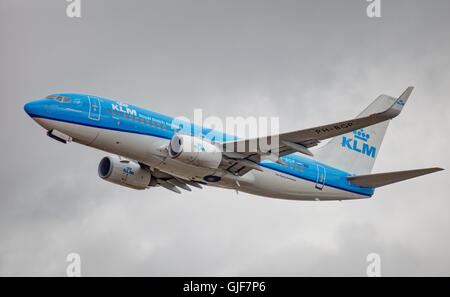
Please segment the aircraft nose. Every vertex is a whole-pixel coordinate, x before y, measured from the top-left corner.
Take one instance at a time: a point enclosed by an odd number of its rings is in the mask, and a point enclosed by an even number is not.
[[[32,107],[33,109],[32,105],[34,105],[30,102],[31,103],[28,103],[24,105],[24,109],[27,114],[30,114],[32,111]]]
[[[36,100],[38,101],[33,101],[28,103],[24,105],[24,109],[27,114],[31,116],[38,115],[40,114],[44,106],[42,100]]]

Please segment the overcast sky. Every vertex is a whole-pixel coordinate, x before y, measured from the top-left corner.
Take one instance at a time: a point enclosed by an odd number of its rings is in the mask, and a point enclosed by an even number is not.
[[[27,102],[57,92],[82,92],[120,100],[169,115],[193,117],[193,108],[202,108],[205,116],[279,116],[281,131],[295,130],[346,119],[357,114],[381,93],[398,96],[411,84],[416,88],[402,114],[391,122],[373,171],[380,172],[438,166],[449,169],[450,79],[450,2],[446,0],[420,1],[406,0],[382,1],[382,18],[367,18],[365,0],[255,1],[144,1],[82,0],[82,18],[66,17],[67,2],[63,0],[39,1],[0,0],[0,59],[2,166],[0,177],[0,276],[65,276],[67,254],[75,252],[81,255],[82,276],[249,276],[366,275],[367,254],[374,252],[381,256],[382,276],[450,275],[450,199],[447,186],[450,177],[448,170],[378,189],[373,199],[344,202],[311,202],[276,200],[208,187],[179,195],[158,187],[142,192],[106,183],[97,176],[98,162],[106,153],[76,144],[63,145],[47,137],[44,130],[25,114],[22,106]]]

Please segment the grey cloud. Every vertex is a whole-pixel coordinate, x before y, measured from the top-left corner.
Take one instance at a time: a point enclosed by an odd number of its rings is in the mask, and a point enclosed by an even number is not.
[[[82,1],[82,19],[68,19],[65,15],[66,1],[29,1],[8,0],[0,2],[0,76],[2,95],[2,157],[0,215],[0,275],[65,275],[67,253],[78,252],[82,256],[82,275],[365,275],[367,253],[376,252],[382,256],[382,275],[450,275],[449,204],[446,183],[449,177],[447,171],[379,189],[372,200],[322,203],[274,200],[216,189],[195,190],[182,196],[158,188],[145,191],[135,191],[108,184],[97,177],[97,164],[104,153],[75,144],[63,145],[52,141],[23,111],[23,103],[57,91],[75,91],[119,99],[166,114],[193,117],[193,108],[203,108],[205,115],[233,116],[266,115],[279,116],[282,131],[307,127],[355,115],[380,93],[399,95],[409,84],[417,87],[403,114],[391,123],[375,167],[376,172],[433,166],[449,168],[447,128],[449,124],[450,108],[447,88],[450,76],[450,39],[445,31],[449,24],[449,1],[382,1],[382,19],[368,19],[365,14],[366,1],[191,1]]]

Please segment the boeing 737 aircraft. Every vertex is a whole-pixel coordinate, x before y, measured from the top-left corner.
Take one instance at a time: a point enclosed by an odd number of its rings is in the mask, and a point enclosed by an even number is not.
[[[48,136],[65,144],[72,141],[108,152],[114,155],[104,157],[99,163],[98,174],[104,180],[135,189],[146,189],[157,186],[179,193],[180,189],[191,191],[190,186],[200,188],[204,185],[226,188],[272,198],[300,200],[341,200],[373,197],[375,188],[438,171],[443,169],[433,168],[371,174],[372,169],[390,120],[399,115],[414,88],[410,86],[398,99],[382,94],[355,118],[336,123],[275,135],[263,141],[271,144],[269,149],[259,145],[251,149],[251,143],[262,143],[263,138],[242,139],[214,130],[178,121],[174,118],[118,101],[91,95],[71,93],[52,94],[44,99],[31,102],[23,106],[27,114],[47,131]],[[326,145],[311,151],[319,142],[331,138]],[[241,148],[230,150],[224,147]]]

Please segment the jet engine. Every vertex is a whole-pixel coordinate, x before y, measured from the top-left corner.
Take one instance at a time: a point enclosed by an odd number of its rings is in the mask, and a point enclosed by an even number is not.
[[[222,153],[220,149],[214,145],[208,142],[203,139],[186,135],[174,135],[171,140],[168,146],[168,150],[170,158],[176,159],[187,164],[208,168],[215,169],[219,166],[222,160]]]
[[[123,159],[119,159],[119,157],[115,157],[107,156],[102,159],[99,164],[98,169],[98,173],[101,178],[107,181],[123,186],[135,189],[141,190],[145,189],[149,186],[151,186],[152,178],[151,172],[148,168],[144,168],[138,163],[134,161]]]

